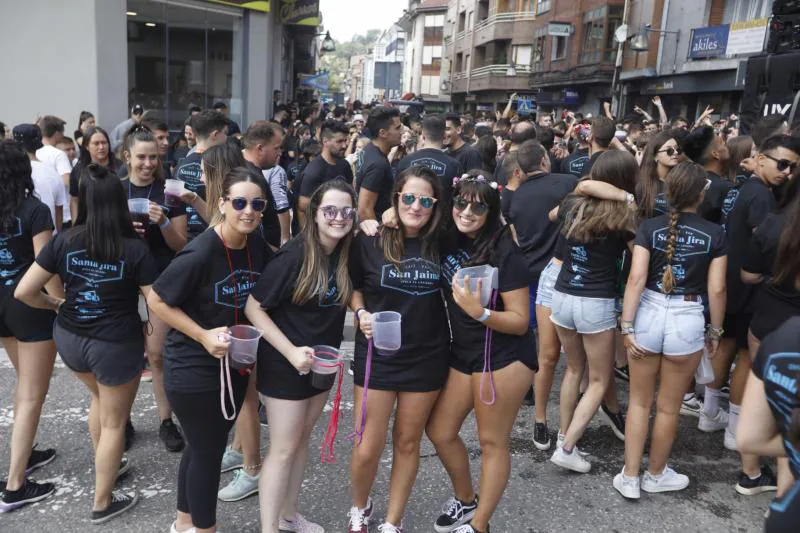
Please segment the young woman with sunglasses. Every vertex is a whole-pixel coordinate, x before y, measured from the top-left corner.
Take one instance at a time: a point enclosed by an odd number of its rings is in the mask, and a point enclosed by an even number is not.
[[[583,473],[589,472],[591,465],[578,451],[576,445],[589,422],[597,411],[611,381],[615,351],[617,262],[633,237],[635,214],[629,204],[593,198],[581,198],[571,194],[560,206],[558,212],[566,242],[563,253],[564,264],[557,279],[552,304],[551,320],[556,326],[559,337],[567,355],[567,368],[561,388],[561,404],[563,441],[558,442],[551,461],[559,466]],[[633,192],[637,167],[635,160],[629,153],[621,151],[608,151],[598,158],[590,174],[592,180],[607,182],[629,193]],[[582,377],[588,363],[589,384],[583,396],[575,407],[575,401]]]
[[[391,205],[398,214],[398,229],[383,227],[379,235],[372,237],[362,234],[356,237],[349,261],[354,289],[350,307],[356,312],[360,328],[356,335],[354,375],[357,440],[353,450],[350,472],[352,506],[349,513],[349,533],[366,533],[373,510],[370,494],[386,439],[390,418],[395,410],[395,419],[392,431],[393,459],[389,492],[389,505],[385,522],[378,528],[383,533],[403,533],[402,517],[417,474],[422,433],[448,373],[449,355],[449,333],[446,313],[440,292],[439,230],[443,215],[439,208],[441,197],[441,180],[427,167],[413,166],[398,175],[391,196]],[[373,328],[372,314],[381,311],[399,312],[403,319],[401,346],[396,354],[387,356],[375,353],[371,360],[371,375],[368,385],[365,380]]]
[[[681,150],[676,139],[671,132],[663,132],[655,135],[648,143],[644,151],[635,192],[635,196],[640,208],[641,219],[646,219],[668,214],[669,209],[664,181],[668,172],[680,162]]]
[[[652,493],[682,490],[689,484],[689,478],[672,470],[667,463],[676,431],[678,417],[684,394],[693,378],[705,345],[713,358],[719,342],[725,305],[726,237],[721,227],[702,218],[696,213],[710,184],[705,171],[700,165],[684,161],[672,169],[666,177],[670,214],[648,219],[641,224],[635,242],[630,276],[626,288],[621,324],[630,367],[630,398],[625,438],[625,468],[614,478],[613,485],[625,498],[639,499],[641,490]],[[656,402],[657,409],[647,469],[640,480],[639,475],[657,380],[660,382]],[[706,334],[703,299],[708,294],[711,322]]]
[[[10,463],[8,477],[0,503],[0,512],[7,512],[48,497],[56,491],[53,483],[38,483],[26,478],[32,471],[54,461],[56,453],[54,449],[32,450],[44,401],[48,391],[56,354],[56,347],[52,339],[53,322],[56,316],[52,310],[35,309],[15,299],[14,292],[19,280],[34,262],[35,257],[52,237],[54,226],[49,208],[36,198],[29,157],[16,141],[0,141],[0,256],[0,338],[17,375],[13,404],[14,424],[8,443],[10,447]],[[57,303],[63,296],[63,287],[56,277],[46,284],[49,297]]]
[[[320,533],[325,529],[310,522],[296,511],[308,456],[309,439],[328,399],[329,390],[316,387],[309,373],[315,346],[330,346],[338,348],[341,343],[347,305],[353,292],[347,263],[354,234],[355,196],[350,185],[339,180],[332,180],[313,191],[306,209],[306,218],[309,222],[298,236],[285,245],[270,261],[248,300],[246,312],[251,322],[263,332],[264,341],[259,345],[258,388],[263,396],[270,424],[270,445],[260,481],[260,504],[262,531],[270,533],[287,532]]]
[[[89,428],[95,455],[95,492],[91,523],[103,523],[131,509],[137,503],[138,495],[112,492],[117,478],[131,467],[123,456],[125,428],[138,387],[143,366],[144,339],[137,308],[139,289],[146,295],[157,276],[157,267],[148,247],[135,232],[127,206],[126,193],[117,177],[107,169],[91,163],[80,179],[78,208],[74,227],[52,239],[39,255],[18,286],[15,295],[32,307],[59,311],[53,333],[61,358],[90,391],[92,400],[89,412]],[[40,291],[56,275],[65,282],[67,295],[64,302],[50,298]]]
[[[178,514],[171,531],[216,532],[216,504],[222,458],[235,417],[244,401],[248,380],[248,372],[222,372],[230,343],[228,328],[236,324],[245,324],[244,307],[249,293],[259,278],[269,256],[269,249],[257,229],[261,221],[261,214],[267,206],[267,194],[261,177],[243,168],[235,168],[228,173],[223,184],[223,194],[218,203],[223,221],[199,235],[179,253],[157,280],[148,298],[148,304],[170,328],[165,349],[165,388],[186,436],[187,444],[181,459],[177,483]],[[231,407],[234,411],[233,419],[225,414]]]
[[[146,227],[140,222],[134,220],[134,226],[138,234],[143,237],[156,261],[159,273],[164,271],[177,252],[185,246],[187,241],[187,224],[184,206],[167,207],[165,196],[165,183],[161,176],[162,167],[160,162],[157,139],[147,127],[137,124],[130,129],[123,142],[123,154],[128,170],[128,178],[121,180],[128,199],[144,198],[149,200],[149,222]],[[159,436],[168,451],[179,452],[184,446],[183,438],[172,419],[172,410],[164,390],[163,350],[168,328],[166,323],[148,308],[148,321],[146,332],[145,348],[152,373],[152,385],[160,421]]]
[[[537,368],[535,341],[529,326],[529,274],[524,259],[500,215],[500,195],[497,184],[477,170],[466,174],[455,184],[452,205],[453,229],[448,232],[442,242],[442,282],[452,332],[451,357],[449,376],[429,420],[426,431],[450,477],[456,494],[446,502],[433,527],[437,532],[478,533],[489,531],[489,521],[502,497],[510,471],[509,439],[517,414]],[[499,286],[495,304],[488,310],[481,303],[480,292],[472,293],[468,284],[456,282],[455,273],[461,268],[487,264],[497,268]],[[474,408],[476,414],[481,450],[480,502],[473,489],[468,454],[459,432],[467,416]],[[491,332],[491,351],[486,355],[487,327]]]

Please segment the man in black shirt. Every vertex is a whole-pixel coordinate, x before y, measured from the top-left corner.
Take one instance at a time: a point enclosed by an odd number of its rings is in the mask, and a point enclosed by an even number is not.
[[[464,173],[464,169],[459,161],[443,152],[443,143],[446,125],[444,120],[439,115],[429,115],[422,120],[422,129],[421,146],[417,151],[402,158],[395,169],[398,174],[411,166],[420,165],[429,168],[440,178],[443,189],[442,198],[450,200],[451,195],[453,178],[460,177]]]
[[[613,121],[605,117],[598,117],[593,119],[589,137],[590,151],[589,149],[590,157],[582,167],[580,178],[589,174],[594,164],[601,154],[609,149],[611,143],[615,136],[616,127]]]
[[[280,158],[283,139],[283,130],[279,125],[265,120],[252,123],[242,138],[243,148],[242,153],[247,163],[247,167],[264,182],[264,186],[267,192],[268,198],[267,208],[263,213],[262,223],[264,238],[274,250],[279,249],[281,242],[281,228],[274,198],[263,174],[263,170],[274,167]]]
[[[707,220],[719,224],[721,220],[723,203],[732,184],[721,176],[727,174],[727,167],[730,156],[726,143],[722,137],[715,135],[712,126],[703,126],[692,131],[686,138],[683,145],[684,153],[696,163],[703,166],[711,183],[703,201],[698,209],[698,214]]]
[[[584,174],[584,168],[589,160],[589,151],[590,145],[588,139],[590,133],[588,129],[580,129],[577,136],[578,144],[574,151],[562,161],[561,168],[563,172],[575,175],[576,177],[581,178]]]
[[[477,150],[472,146],[466,143],[462,137],[462,127],[460,117],[456,114],[451,113],[446,115],[446,126],[444,140],[444,145],[448,150],[448,154],[460,162],[463,168],[467,171],[474,169],[481,169],[483,166],[483,162]]]
[[[350,165],[343,157],[346,150],[349,131],[346,125],[342,122],[331,120],[324,123],[322,129],[322,148],[321,157],[317,158],[306,166],[296,186],[299,193],[297,208],[301,228],[304,227],[306,208],[314,191],[325,182],[336,179],[341,180],[348,184],[352,184],[353,177]]]
[[[509,149],[509,153],[515,153],[523,143],[529,140],[536,140],[537,136],[537,131],[535,125],[529,121],[522,121],[513,125],[510,134],[511,145]],[[497,164],[495,171],[495,180],[499,185],[504,186],[508,183],[508,177],[502,164]]]
[[[361,221],[373,220],[378,221],[383,212],[391,206],[391,194],[394,184],[393,172],[387,156],[393,147],[400,145],[403,128],[398,108],[377,107],[370,113],[367,123],[367,128],[372,136],[372,142],[366,146],[359,156],[360,161],[357,163],[358,173],[356,177],[356,184],[358,195],[358,216]]]
[[[213,109],[218,112],[222,114],[225,118],[227,123],[228,129],[228,135],[235,136],[241,135],[241,130],[239,126],[236,122],[229,118],[229,110],[227,104],[221,101],[214,103]]]

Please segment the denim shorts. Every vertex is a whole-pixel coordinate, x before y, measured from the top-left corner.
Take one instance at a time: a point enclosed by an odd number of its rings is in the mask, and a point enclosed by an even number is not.
[[[671,356],[688,356],[702,350],[704,346],[705,319],[703,313],[703,304],[700,297],[693,297],[690,301],[683,295],[666,295],[646,289],[643,293],[634,324],[636,343],[649,352]]]
[[[615,298],[600,298],[580,297],[567,294],[554,290],[553,294],[550,320],[555,324],[566,329],[575,330],[581,334],[593,334],[615,329],[617,325],[617,315],[615,311]]]
[[[553,294],[556,282],[562,267],[562,263],[558,262],[552,258],[543,271],[539,280],[538,288],[536,297],[535,304],[548,308],[552,308],[552,302]]]

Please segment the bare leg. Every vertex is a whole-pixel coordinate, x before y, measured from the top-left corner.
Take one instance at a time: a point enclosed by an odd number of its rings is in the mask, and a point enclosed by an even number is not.
[[[368,395],[366,424],[361,443],[354,445],[351,457],[350,472],[351,496],[353,505],[360,508],[366,507],[382,453],[385,445],[389,422],[398,393],[371,389]],[[363,397],[363,388],[355,385],[354,396],[355,427],[360,429],[361,405]]]
[[[640,472],[643,454],[649,428],[649,419],[654,397],[656,382],[661,366],[661,356],[657,354],[650,354],[640,359],[630,358],[629,362],[630,380],[630,393],[625,433],[625,463],[624,474],[629,477],[638,477]]]
[[[567,357],[567,364],[561,387],[560,398],[560,432],[564,433],[571,423],[575,411],[580,383],[586,367],[586,356],[581,339],[576,331],[563,328],[557,326],[558,335],[565,349]]]
[[[163,376],[163,350],[169,328],[167,324],[160,319],[156,313],[149,309],[149,319],[151,327],[146,336],[146,350],[152,374],[152,388],[160,421],[171,419],[172,415],[172,410],[168,400],[164,391]]]
[[[258,414],[258,393],[256,389],[256,376],[254,372],[250,377],[246,394],[243,404],[236,422],[233,449],[243,451],[244,470],[247,474],[253,476],[258,473],[261,460],[260,440],[261,436]],[[240,448],[236,447],[237,439],[240,444]]]
[[[551,309],[537,304],[536,309],[536,316],[539,333],[539,346],[538,357],[539,369],[534,377],[535,409],[535,421],[542,423],[547,422],[547,406],[552,388],[555,368],[560,357],[561,345],[556,328],[550,319]]]

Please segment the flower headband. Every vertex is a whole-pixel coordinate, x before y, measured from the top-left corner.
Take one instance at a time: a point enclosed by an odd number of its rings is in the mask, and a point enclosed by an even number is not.
[[[466,173],[459,177],[453,177],[453,184],[454,188],[460,181],[474,181],[482,183],[487,183],[491,188],[495,190],[502,191],[502,187],[495,181],[491,181],[483,176],[484,175],[473,176],[467,173]]]

